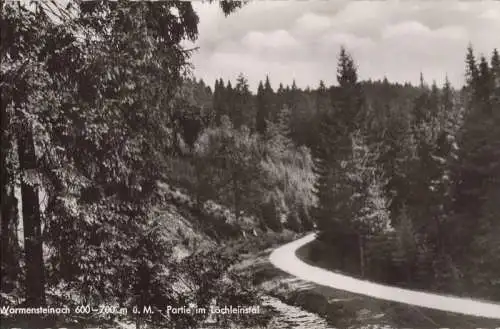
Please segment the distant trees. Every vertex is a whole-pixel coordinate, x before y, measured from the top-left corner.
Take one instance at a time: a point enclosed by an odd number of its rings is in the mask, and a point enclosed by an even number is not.
[[[276,123],[269,121],[267,132],[264,138],[265,144],[265,156],[261,163],[264,169],[264,179],[268,189],[264,195],[264,199],[267,203],[272,202],[279,215],[287,217],[287,225],[298,231],[310,227],[312,223],[309,212],[315,203],[315,198],[313,192],[314,179],[312,159],[309,148],[302,146],[298,148],[291,138],[290,127],[290,111],[286,106],[278,113],[278,119]]]
[[[197,88],[194,95],[193,88],[186,88],[190,91],[182,93],[177,106],[178,129],[182,142],[192,149],[183,153],[183,160],[171,159],[172,170],[179,165],[184,167],[185,172],[176,180],[195,194],[200,208],[206,200],[216,201],[230,208],[236,214],[240,212],[262,218],[264,227],[279,231],[285,226],[298,230],[312,227],[310,209],[314,203],[313,186],[312,159],[308,147],[297,147],[297,142],[294,138],[294,116],[288,105],[297,103],[302,92],[296,87],[286,89],[281,85],[279,95],[273,92],[269,78],[259,84],[257,95],[252,95],[245,77],[240,73],[233,90],[232,84],[221,79],[216,79],[213,98],[213,114],[214,120],[205,119],[204,112],[199,106],[201,97],[196,96],[196,92],[203,93],[203,88]],[[248,157],[241,161],[230,164],[233,159],[240,157]],[[239,166],[241,170],[236,170],[232,176],[228,176],[231,170]],[[301,110],[306,116],[309,107],[303,106]],[[198,136],[194,145],[192,137]],[[302,129],[308,131],[307,123]],[[188,81],[188,86],[193,84]]]
[[[256,98],[256,104],[257,108],[256,117],[256,131],[261,134],[265,134],[267,127],[267,121],[272,119],[275,111],[274,104],[275,97],[274,92],[271,86],[270,81],[268,76],[266,76],[265,83],[260,82],[258,88]]]
[[[224,103],[226,102],[225,97],[225,89],[224,82],[221,77],[220,79],[216,80],[215,83],[213,97],[213,105],[214,111],[216,115],[217,120],[221,120],[220,119],[223,115],[227,115],[225,112]]]
[[[331,108],[330,98],[328,92],[328,90],[323,80],[321,80],[318,87],[316,91],[316,99],[315,97],[316,111],[317,113],[321,113]]]
[[[239,128],[243,125],[253,129],[254,127],[256,107],[253,97],[249,89],[247,78],[241,73],[240,73],[236,81],[235,87],[233,89],[231,82],[228,80],[226,87],[222,78],[216,80],[215,84],[213,102],[214,110],[218,121],[220,124],[222,116],[227,116],[235,127]]]
[[[251,135],[249,129],[245,126],[238,129],[234,129],[228,117],[223,117],[221,125],[217,127],[206,130],[197,143],[197,153],[204,161],[205,166],[211,166],[213,170],[208,171],[206,176],[201,179],[210,179],[212,188],[216,190],[215,200],[227,205],[231,205],[231,209],[238,220],[243,210],[247,213],[255,213],[260,184],[261,184],[260,153],[261,152],[256,135]]]
[[[297,149],[288,136],[288,111],[283,108],[278,125],[268,121],[268,127],[265,137],[252,132],[245,126],[236,129],[227,117],[223,117],[222,124],[206,129],[197,141],[193,160],[195,165],[199,190],[195,193],[204,193],[201,197],[204,201],[209,199],[230,207],[236,216],[235,220],[241,220],[240,214],[252,215],[261,219],[264,226],[278,231],[283,228],[282,219],[288,216],[296,222],[293,229],[300,230],[304,227],[310,227],[309,208],[313,205],[312,185],[314,178],[312,174],[312,159],[307,149],[301,148]]]
[[[248,81],[244,75],[240,74],[237,79],[235,89],[235,99],[232,111],[231,120],[235,126],[238,128],[245,124],[249,128],[254,127],[255,113],[253,101],[251,93],[249,89]]]

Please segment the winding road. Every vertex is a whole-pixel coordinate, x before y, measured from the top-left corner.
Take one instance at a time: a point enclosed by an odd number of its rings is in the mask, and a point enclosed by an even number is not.
[[[312,282],[320,285],[351,292],[380,299],[433,309],[448,312],[493,319],[500,319],[500,304],[491,303],[477,300],[447,296],[424,292],[416,291],[389,286],[358,279],[336,273],[317,267],[307,264],[297,257],[296,252],[299,248],[315,239],[315,232],[276,249],[270,254],[270,262],[276,267],[303,280]]]

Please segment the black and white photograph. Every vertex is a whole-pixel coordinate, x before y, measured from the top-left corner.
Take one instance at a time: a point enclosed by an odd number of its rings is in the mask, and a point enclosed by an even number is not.
[[[246,1],[0,0],[1,101],[0,208],[0,329],[491,329],[500,329],[500,0],[250,0]]]

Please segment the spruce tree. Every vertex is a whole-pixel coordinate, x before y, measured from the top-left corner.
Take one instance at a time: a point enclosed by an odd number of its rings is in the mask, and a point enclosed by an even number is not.
[[[321,120],[321,116],[324,112],[329,110],[331,108],[331,104],[329,96],[328,91],[322,79],[318,87],[314,92],[314,108],[309,111],[310,120],[310,124],[309,131],[310,137],[307,146],[312,149],[319,141],[319,129]]]
[[[487,59],[481,55],[478,67],[479,74],[477,82],[478,84],[476,87],[477,91],[476,96],[477,94],[479,104],[478,104],[485,113],[486,114],[492,114],[493,109],[492,105],[494,85],[494,75],[492,70],[489,66]]]
[[[491,69],[483,56],[475,68],[469,66],[468,70],[475,73],[473,80],[469,79],[467,85],[467,92],[473,96],[468,98],[467,107],[463,129],[461,133],[459,143],[460,147],[458,177],[457,177],[455,210],[463,219],[461,233],[464,237],[464,242],[469,241],[473,236],[472,232],[477,232],[478,228],[486,224],[480,221],[485,218],[484,209],[488,195],[498,187],[495,177],[499,176],[500,152],[500,120],[497,109],[492,101],[493,89]],[[467,55],[469,60],[472,52],[470,48]]]
[[[251,101],[251,93],[249,89],[248,81],[244,75],[241,72],[238,77],[234,92],[235,92],[234,99],[235,97],[234,106],[231,112],[231,118],[235,127],[238,128],[243,125],[245,125],[248,127],[253,127],[252,122],[253,124],[253,107]]]
[[[276,107],[277,107],[281,109],[286,105],[289,109],[289,105],[286,102],[286,94],[285,89],[283,83],[280,83],[278,88],[276,92]]]
[[[336,114],[345,125],[348,130],[353,131],[361,127],[361,123],[363,122],[363,110],[364,100],[361,86],[358,82],[357,69],[350,54],[342,46],[338,60],[337,75],[337,79],[339,86],[338,91],[339,93],[337,98],[333,100],[333,105],[336,111]]]
[[[258,87],[256,99],[257,99],[257,103],[256,122],[256,131],[262,135],[265,134],[266,130],[266,121],[268,117],[268,114],[266,104],[264,87],[262,81],[260,81]]]
[[[457,117],[455,117],[457,113],[455,110],[454,101],[454,97],[453,92],[448,76],[446,76],[442,91],[440,97],[440,107],[438,116],[440,129],[446,131],[450,134],[454,135],[458,127],[452,124],[452,122],[456,122]]]
[[[267,121],[277,118],[277,110],[275,107],[275,95],[270,83],[269,76],[266,76],[265,83],[260,82],[258,87],[257,98],[256,131],[263,135],[264,135],[266,131],[267,127]]]
[[[412,140],[410,128],[411,125],[408,111],[404,108],[392,106],[388,110],[385,127],[385,131],[382,136],[383,145],[380,156],[378,161],[384,169],[385,175],[388,179],[385,189],[387,195],[391,201],[389,208],[391,213],[391,218],[393,226],[395,227],[400,217],[400,213],[404,205],[408,203],[409,181],[409,162],[412,157]]]
[[[476,58],[473,50],[472,45],[469,45],[467,49],[466,60],[465,59],[466,65],[466,80],[468,87],[475,88],[475,83],[477,82],[479,74],[477,64]]]
[[[213,99],[213,107],[217,122],[220,122],[221,117],[224,115],[225,89],[224,82],[222,78],[216,80],[214,88]]]
[[[493,78],[494,91],[493,102],[495,105],[497,109],[500,104],[500,56],[498,50],[495,48],[492,55],[491,62],[491,71]]]
[[[438,182],[442,175],[442,166],[446,164],[446,159],[442,159],[446,151],[446,136],[439,131],[439,123],[440,93],[434,81],[429,89],[421,82],[421,95],[416,98],[414,112],[413,132],[416,144],[416,158],[411,164],[411,191],[408,206],[409,214],[414,223],[416,232],[425,238],[428,243],[425,248],[434,252],[440,248],[443,235],[441,221],[441,196],[438,191],[440,190]],[[436,143],[442,148],[436,150]]]
[[[500,286],[491,279],[497,275],[499,268],[493,264],[498,264],[498,252],[500,244],[493,236],[500,231],[500,224],[498,220],[500,213],[498,201],[500,186],[498,179],[500,175],[500,109],[495,100],[495,67],[489,65],[485,57],[481,56],[479,62],[472,67],[472,61],[468,61],[468,71],[476,73],[467,80],[466,92],[468,92],[467,109],[459,142],[460,150],[458,162],[458,171],[455,189],[456,196],[454,210],[459,217],[461,225],[456,227],[455,235],[460,239],[462,248],[455,248],[455,253],[464,255],[466,271],[467,275],[474,279],[490,293],[500,296]],[[470,60],[471,48],[467,55]],[[498,60],[492,58],[493,63]]]
[[[277,119],[277,113],[278,115],[279,108],[276,107],[276,103],[275,94],[270,82],[269,76],[267,75],[266,74],[266,79],[264,84],[265,106],[266,106],[267,120]]]
[[[316,108],[315,106],[316,113],[321,113],[329,108],[328,90],[327,89],[325,85],[323,80],[321,80],[319,84],[318,88],[316,92]]]
[[[278,118],[276,123],[269,121],[268,124],[267,139],[272,141],[275,145],[274,146],[281,154],[289,150],[293,147],[293,143],[290,137],[291,135],[290,127],[291,113],[287,106],[285,105],[278,114]]]
[[[337,80],[340,86],[339,91],[340,98],[335,101],[334,107],[320,116],[320,136],[318,145],[314,148],[316,181],[316,193],[318,202],[315,211],[315,217],[321,233],[320,238],[334,246],[342,266],[346,257],[345,252],[358,244],[353,224],[353,205],[351,200],[355,190],[346,174],[347,166],[350,160],[352,153],[351,135],[357,128],[361,106],[361,95],[357,78],[357,72],[353,60],[342,47],[339,55]]]
[[[223,105],[224,109],[223,113],[231,119],[234,110],[235,104],[235,91],[232,86],[232,84],[230,80],[228,80],[227,83],[224,93],[224,98]]]

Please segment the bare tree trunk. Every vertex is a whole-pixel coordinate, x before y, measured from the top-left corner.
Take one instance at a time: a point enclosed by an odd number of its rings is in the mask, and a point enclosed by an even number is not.
[[[44,289],[45,285],[42,242],[41,225],[41,219],[39,199],[36,187],[25,181],[24,176],[21,185],[22,205],[24,233],[26,272],[26,279],[25,283],[26,293],[26,304],[33,307],[40,306],[45,304],[45,293]],[[18,134],[18,147],[20,168],[23,175],[28,170],[32,170],[36,168],[36,156],[33,135],[31,129],[26,129]]]
[[[12,148],[12,140],[8,133],[10,118],[7,109],[7,102],[1,104],[0,125],[1,137],[0,160],[0,199],[1,203],[0,210],[1,232],[0,236],[1,242],[0,247],[1,279],[0,290],[6,292],[10,291],[13,287],[12,283],[16,280],[19,267],[18,259],[15,253],[15,244],[17,244],[16,234],[17,228],[16,221],[17,211],[17,206],[13,188],[9,194],[9,187],[13,187],[12,178],[8,176],[14,174],[7,169],[7,158]]]
[[[18,220],[17,201],[14,188],[12,185],[7,185],[4,190],[2,189],[1,200],[2,204],[1,215],[1,232],[2,239],[1,243],[2,247],[6,247],[5,251],[6,250],[16,249],[15,247],[17,242],[16,237]]]
[[[15,218],[16,214],[15,210],[14,195],[8,192],[8,186],[2,182],[1,201],[2,199],[1,208],[1,286],[1,291],[8,292],[13,288],[13,283],[16,279],[16,275],[18,266],[18,259],[16,259],[15,248],[17,241],[15,238],[16,222]]]

